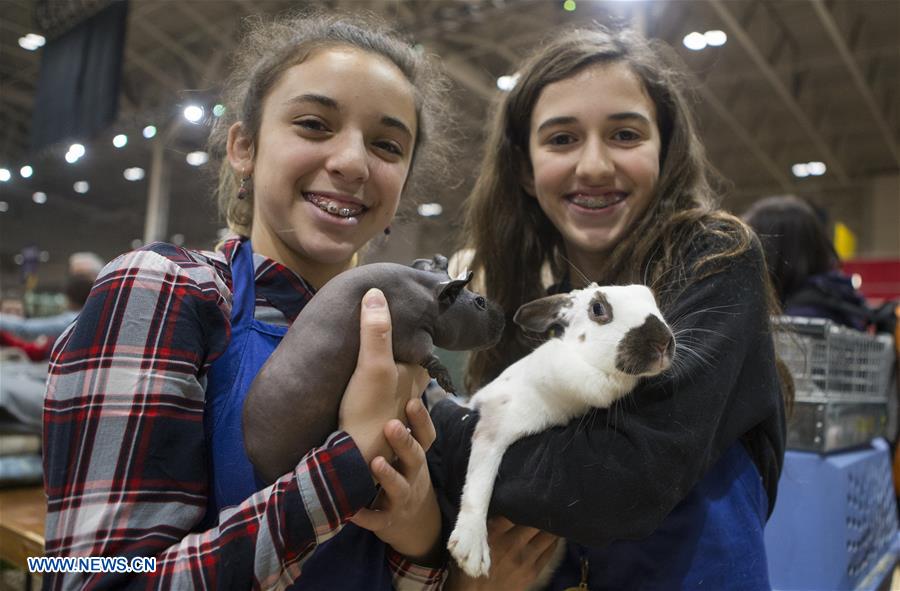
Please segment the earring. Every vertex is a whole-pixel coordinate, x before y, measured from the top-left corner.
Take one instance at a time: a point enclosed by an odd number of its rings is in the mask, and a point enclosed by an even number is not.
[[[237,198],[242,200],[246,198],[250,195],[252,189],[250,181],[252,180],[252,174],[250,175],[242,176],[239,188],[238,187]]]
[[[390,225],[383,230],[384,235],[388,236],[391,234],[391,230]]]

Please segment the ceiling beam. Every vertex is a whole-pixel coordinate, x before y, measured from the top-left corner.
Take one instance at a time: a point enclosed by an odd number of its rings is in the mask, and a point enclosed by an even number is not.
[[[825,162],[841,183],[847,184],[849,180],[843,164],[828,144],[824,140],[810,119],[768,61],[745,29],[732,14],[723,0],[707,0],[709,5],[724,23],[751,59],[757,66],[776,93],[812,142]]]
[[[228,53],[233,49],[235,37],[233,31],[236,21],[232,19],[228,20],[225,26],[218,22],[219,28],[211,23],[209,18],[199,13],[190,2],[183,1],[174,3],[174,6],[190,19],[195,25],[206,33],[207,38],[218,44],[221,49]]]
[[[202,72],[205,68],[204,62],[198,58],[168,34],[144,20],[134,20],[137,27],[148,36],[154,39],[161,45],[180,58],[194,71],[198,73]]]
[[[695,79],[694,86],[701,95],[708,106],[712,107],[713,111],[724,121],[731,131],[750,151],[768,173],[786,193],[792,192],[794,186],[787,175],[751,135],[748,130],[744,127],[705,84]]]
[[[521,57],[519,54],[508,47],[494,42],[486,37],[468,33],[460,32],[454,32],[446,35],[446,39],[467,44],[480,51],[486,53],[493,53],[501,57],[510,64],[514,66],[520,65]]]
[[[443,61],[444,68],[449,76],[474,93],[480,99],[489,102],[493,100],[496,91],[495,87],[486,80],[486,76],[479,70],[470,63],[456,58],[452,56],[447,56]]]
[[[33,110],[34,97],[33,94],[18,89],[10,85],[4,85],[2,96],[2,100],[13,104],[23,108],[29,113]]]
[[[814,11],[839,54],[844,65],[849,72],[855,87],[864,100],[865,104],[875,121],[885,143],[898,166],[900,166],[900,151],[891,129],[860,69],[853,57],[847,44],[840,32],[833,17],[822,0],[810,0]]]
[[[795,71],[823,70],[843,63],[839,57],[829,54],[812,54],[792,58],[791,63],[772,64],[772,69],[779,75],[787,75]],[[717,71],[715,75],[716,87],[730,85],[746,79],[757,79],[763,76],[755,67],[751,70],[741,69],[730,70],[727,72]],[[893,57],[897,55],[897,45],[865,48],[853,52],[857,60],[870,61],[886,57]]]
[[[153,78],[174,93],[178,93],[182,91],[185,85],[174,78],[163,70],[152,61],[133,50],[126,49],[125,55],[126,63],[133,64],[142,71]]]

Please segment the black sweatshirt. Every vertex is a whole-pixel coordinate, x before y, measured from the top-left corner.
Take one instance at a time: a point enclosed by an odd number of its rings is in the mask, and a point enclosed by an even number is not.
[[[772,511],[784,455],[785,435],[784,406],[776,370],[763,282],[763,255],[756,241],[749,251],[731,260],[723,270],[689,285],[664,313],[676,336],[677,347],[673,370],[646,381],[612,407],[516,442],[505,454],[494,489],[490,513],[504,515],[513,522],[539,528],[586,545],[602,546],[619,539],[641,539],[652,533],[728,447],[739,439],[746,447],[761,474]],[[439,436],[427,455],[449,532],[455,519],[465,475],[476,413],[444,399],[430,412]],[[709,250],[695,243],[693,257]]]

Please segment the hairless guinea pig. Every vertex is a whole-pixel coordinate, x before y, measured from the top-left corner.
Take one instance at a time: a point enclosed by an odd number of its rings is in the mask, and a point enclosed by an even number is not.
[[[320,444],[336,429],[340,401],[356,365],[359,347],[360,300],[371,287],[384,291],[391,313],[393,353],[396,361],[423,365],[445,390],[454,392],[448,371],[433,353],[433,345],[450,350],[468,350],[488,347],[497,343],[504,327],[504,316],[499,307],[465,288],[473,273],[452,280],[447,273],[447,258],[437,255],[432,260],[418,259],[410,266],[387,263],[369,264],[341,273],[320,289],[302,311],[252,383],[243,407],[243,435],[248,456],[260,476],[268,483],[293,469],[307,451]]]

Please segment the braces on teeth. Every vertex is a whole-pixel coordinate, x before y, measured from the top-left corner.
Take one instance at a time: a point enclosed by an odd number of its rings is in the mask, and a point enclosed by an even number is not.
[[[331,202],[326,204],[317,204],[319,208],[323,210],[334,215],[338,215],[341,217],[351,217],[351,210],[345,207],[340,209],[335,203]]]

